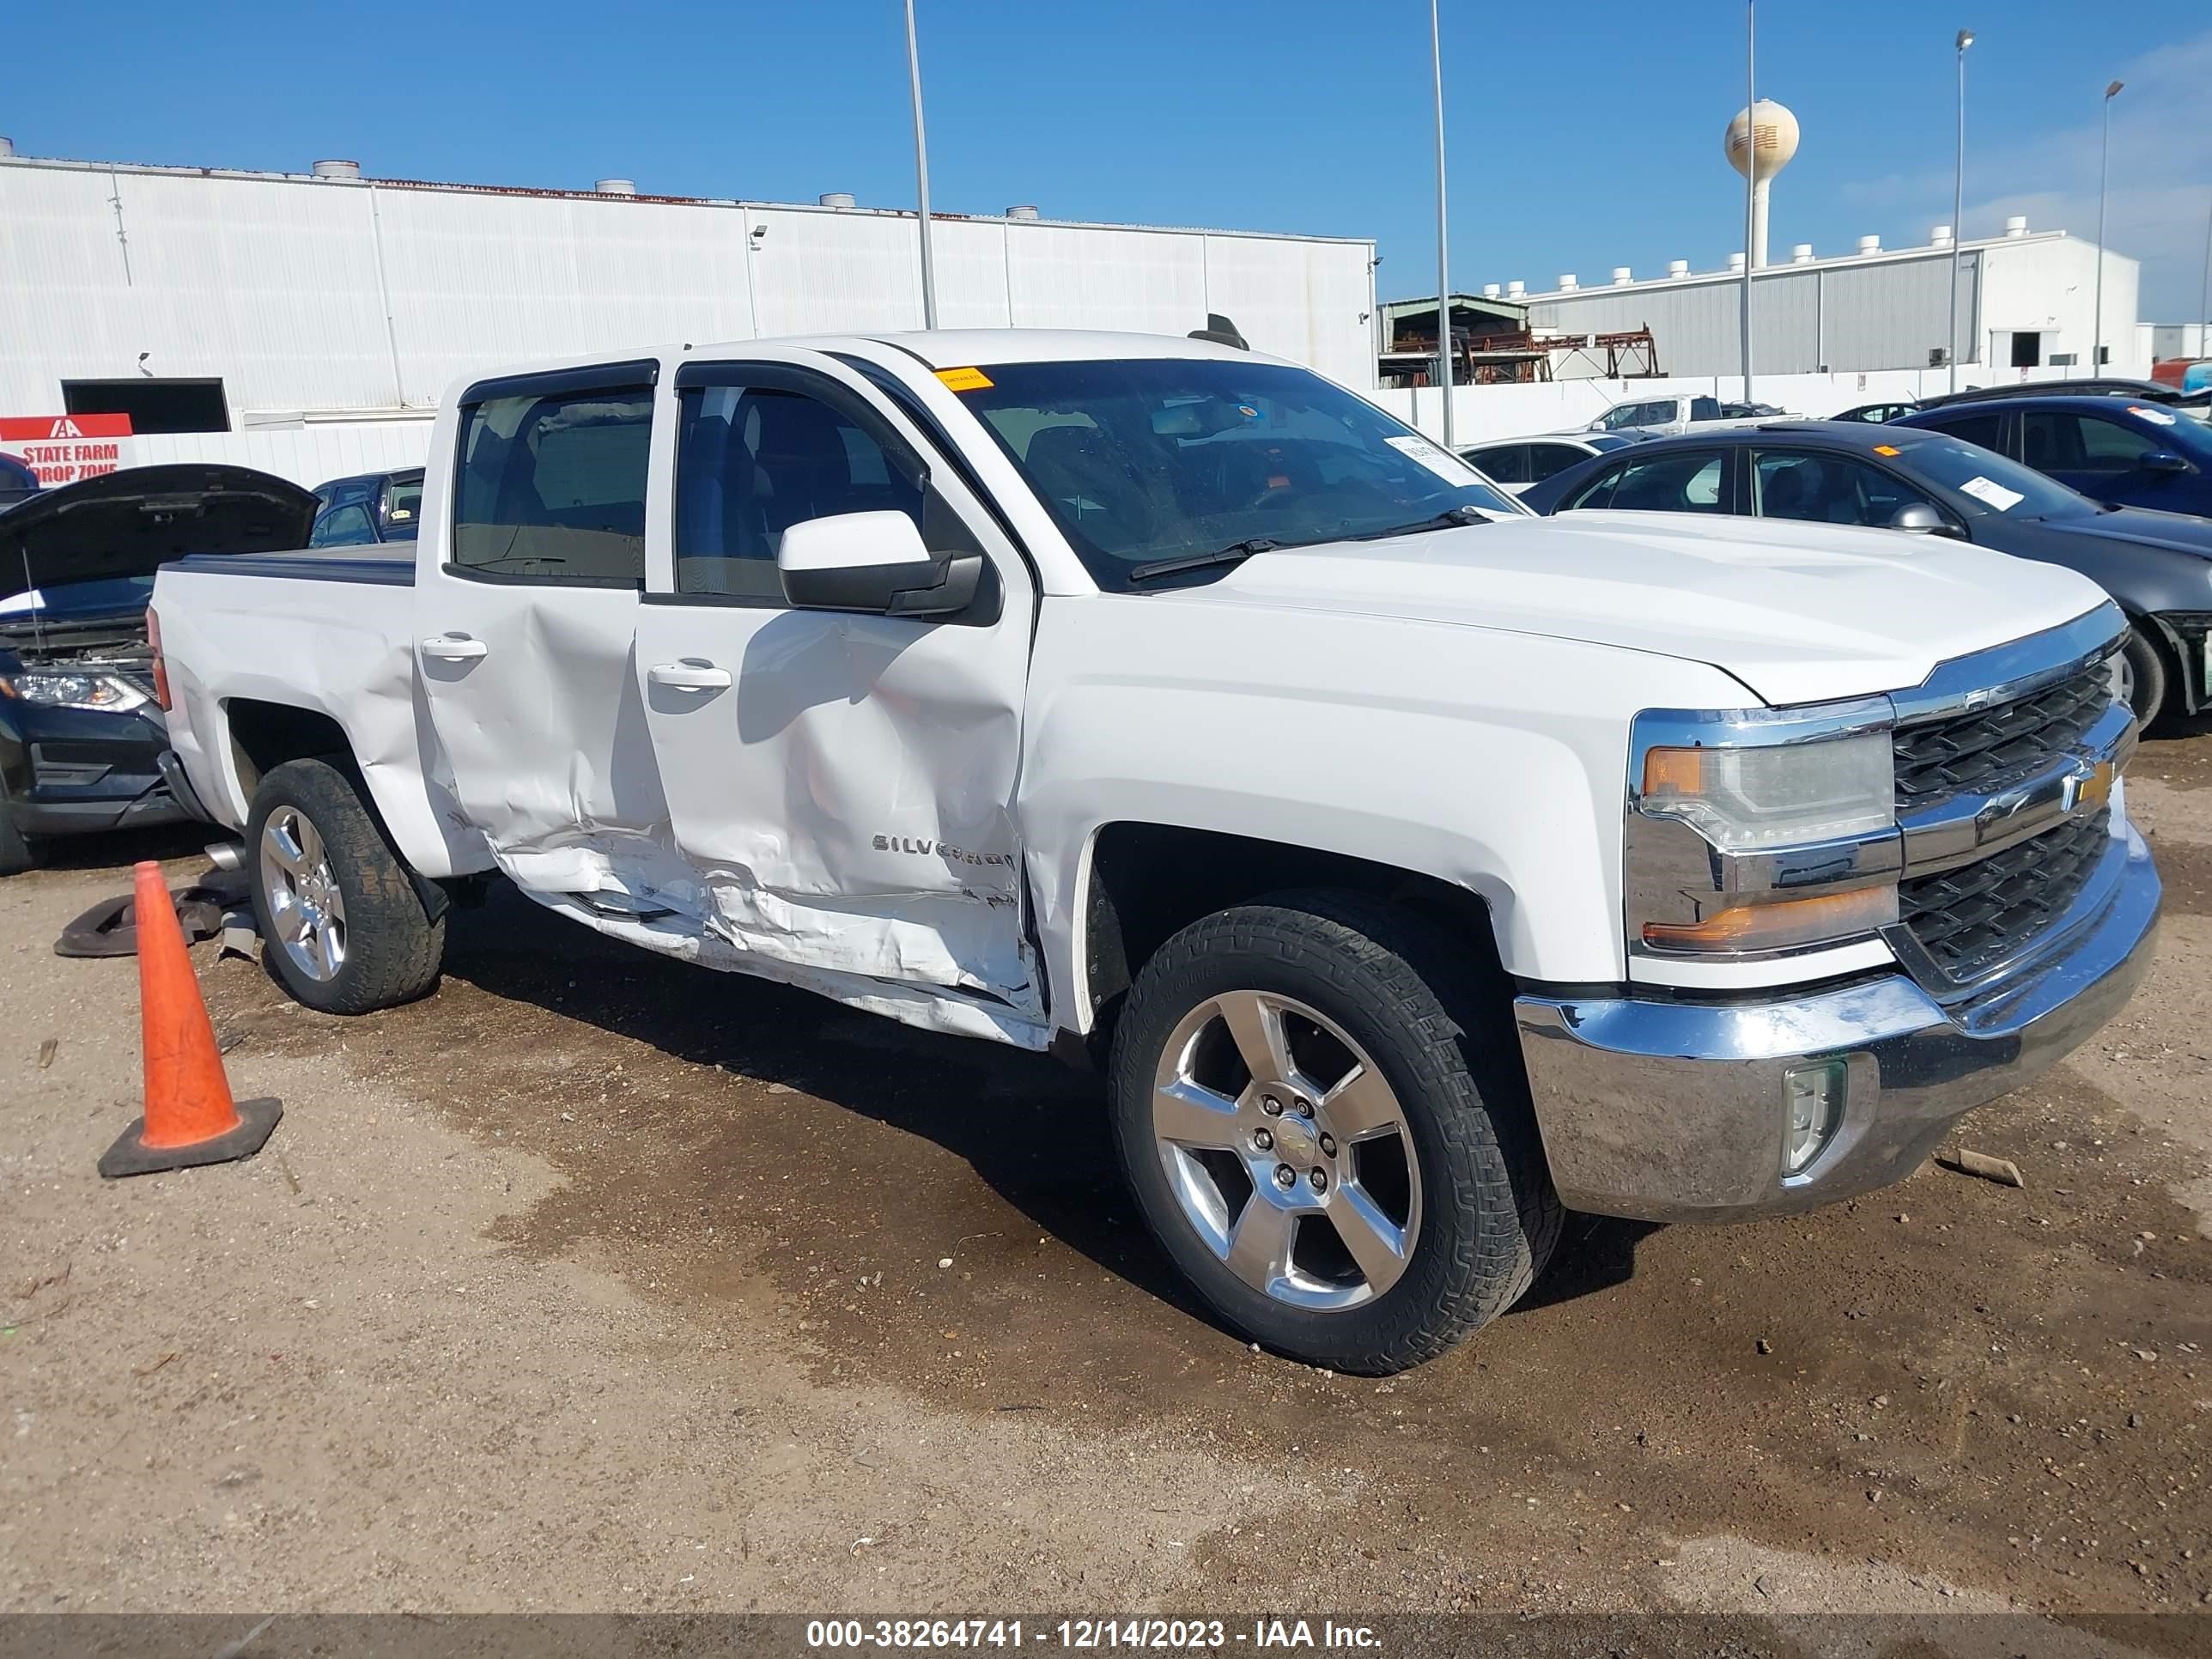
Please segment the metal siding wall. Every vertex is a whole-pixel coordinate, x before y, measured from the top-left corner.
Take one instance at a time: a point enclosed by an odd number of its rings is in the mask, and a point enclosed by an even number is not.
[[[1370,307],[1368,254],[1364,246],[1281,241],[1210,234],[1203,239],[1206,309],[1230,316],[1255,349],[1306,363],[1339,380],[1363,389],[1373,383],[1372,330],[1361,316]]]
[[[1008,286],[1014,326],[1085,328],[1182,334],[1202,325],[1208,306],[1202,237],[1032,223],[1008,226]]]
[[[1942,346],[1948,327],[1948,258],[1858,266],[1838,265],[1826,274],[1825,342],[1828,362],[1832,368],[1849,371],[1926,367],[1930,349]]]
[[[815,332],[921,326],[915,222],[895,216],[116,170],[0,162],[0,413],[58,412],[59,380],[132,376],[143,349],[155,375],[221,375],[234,413],[432,405],[454,379],[529,359],[673,343]],[[1068,326],[1187,334],[1212,309],[1227,311],[1260,348],[1315,366],[1358,387],[1372,385],[1367,266],[1372,246],[987,220],[935,222],[941,323],[947,326]],[[127,284],[110,195],[121,196],[133,282]]]

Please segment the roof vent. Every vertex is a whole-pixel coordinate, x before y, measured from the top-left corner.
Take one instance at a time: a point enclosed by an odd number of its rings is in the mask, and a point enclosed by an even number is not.
[[[1729,254],[1728,261],[1728,269],[1732,272],[1741,273],[1745,269],[1746,258],[1744,253],[1739,252]]]
[[[1011,220],[1034,222],[1040,218],[1039,208],[1033,204],[1017,204],[1007,208],[1005,216]]]
[[[1518,299],[1525,296],[1526,292],[1525,283],[1520,280],[1514,280],[1508,283],[1506,291],[1507,298]]]
[[[1948,246],[1953,240],[1954,227],[1948,224],[1939,224],[1931,228],[1929,238],[1929,246],[1940,247]]]
[[[1690,268],[1688,260],[1683,259],[1675,259],[1668,263],[1667,274],[1669,278],[1676,278],[1686,277],[1689,273]]]
[[[1575,273],[1566,273],[1560,276],[1558,282],[1558,290],[1564,292],[1576,290],[1578,287],[1578,279]]]
[[[2017,238],[2027,234],[2028,222],[2025,216],[2013,216],[2006,219],[2003,228],[2006,238]]]
[[[1494,300],[1500,297],[1501,289],[1499,284],[1492,283],[1484,284],[1481,292],[1483,297]]]
[[[1812,262],[1814,257],[1813,244],[1808,243],[1793,245],[1791,251],[1791,260],[1793,264],[1803,264]]]
[[[323,179],[359,179],[362,176],[361,164],[356,161],[343,159],[326,159],[313,161],[311,171],[313,177]]]
[[[0,157],[13,157],[15,154],[15,149],[12,139],[0,135]]]
[[[1881,252],[1881,239],[1877,234],[1860,236],[1857,240],[1857,252],[1861,256]]]
[[[1613,267],[1612,273],[1612,281],[1614,285],[1628,285],[1633,281],[1632,267]]]
[[[592,191],[599,195],[627,198],[637,195],[635,180],[621,178],[607,178],[595,181]]]
[[[821,194],[818,198],[818,204],[821,207],[841,210],[851,210],[856,206],[856,198],[853,193],[846,191],[833,191]]]

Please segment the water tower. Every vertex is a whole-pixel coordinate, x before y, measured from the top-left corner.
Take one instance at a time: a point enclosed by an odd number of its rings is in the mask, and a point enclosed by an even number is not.
[[[1795,156],[1801,135],[1796,117],[1784,106],[1771,100],[1759,99],[1752,110],[1740,111],[1727,126],[1724,143],[1729,161],[1740,173],[1752,180],[1752,217],[1748,257],[1753,267],[1766,266],[1769,188],[1771,179]],[[1747,144],[1747,135],[1756,135]]]

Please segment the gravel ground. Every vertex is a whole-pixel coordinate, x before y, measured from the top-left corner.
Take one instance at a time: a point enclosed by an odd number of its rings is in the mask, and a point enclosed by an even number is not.
[[[1665,1229],[1572,1217],[1559,1261],[1522,1306],[1441,1362],[1382,1383],[1315,1372],[1249,1351],[1195,1314],[1122,1200],[1092,1085],[1045,1060],[910,1031],[777,987],[681,967],[604,942],[509,894],[455,920],[443,988],[418,1006],[346,1022],[296,1008],[252,963],[193,951],[237,1093],[281,1095],[285,1119],[252,1162],[109,1184],[93,1166],[137,1109],[135,967],[52,957],[62,924],[158,854],[180,883],[202,868],[188,839],[89,842],[0,891],[0,1610],[1116,1612],[1681,1610],[1765,1619],[1802,1612],[2008,1610],[2060,1621],[2212,1604],[2212,736],[2148,743],[2130,771],[2130,805],[2154,834],[2170,906],[2159,965],[2131,1008],[2066,1066],[1967,1120],[1960,1143],[2019,1163],[2024,1191],[1928,1168],[1893,1190],[1794,1221]],[[2182,1652],[2212,1626],[2179,1621],[2150,1646]]]

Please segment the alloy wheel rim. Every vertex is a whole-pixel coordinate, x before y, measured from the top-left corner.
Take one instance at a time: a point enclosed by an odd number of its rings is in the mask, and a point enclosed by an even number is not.
[[[325,983],[336,977],[345,963],[347,944],[344,902],[321,836],[310,820],[295,808],[285,805],[272,812],[264,825],[259,849],[261,873],[272,933],[294,966],[313,981]]]
[[[1155,1074],[1151,1116],[1158,1157],[1180,1212],[1200,1240],[1244,1285],[1284,1304],[1321,1313],[1348,1310],[1385,1293],[1402,1275],[1419,1240],[1420,1182],[1417,1155],[1403,1109],[1378,1066],[1342,1028],[1308,1005],[1277,994],[1241,989],[1211,998],[1186,1014],[1165,1044]]]

